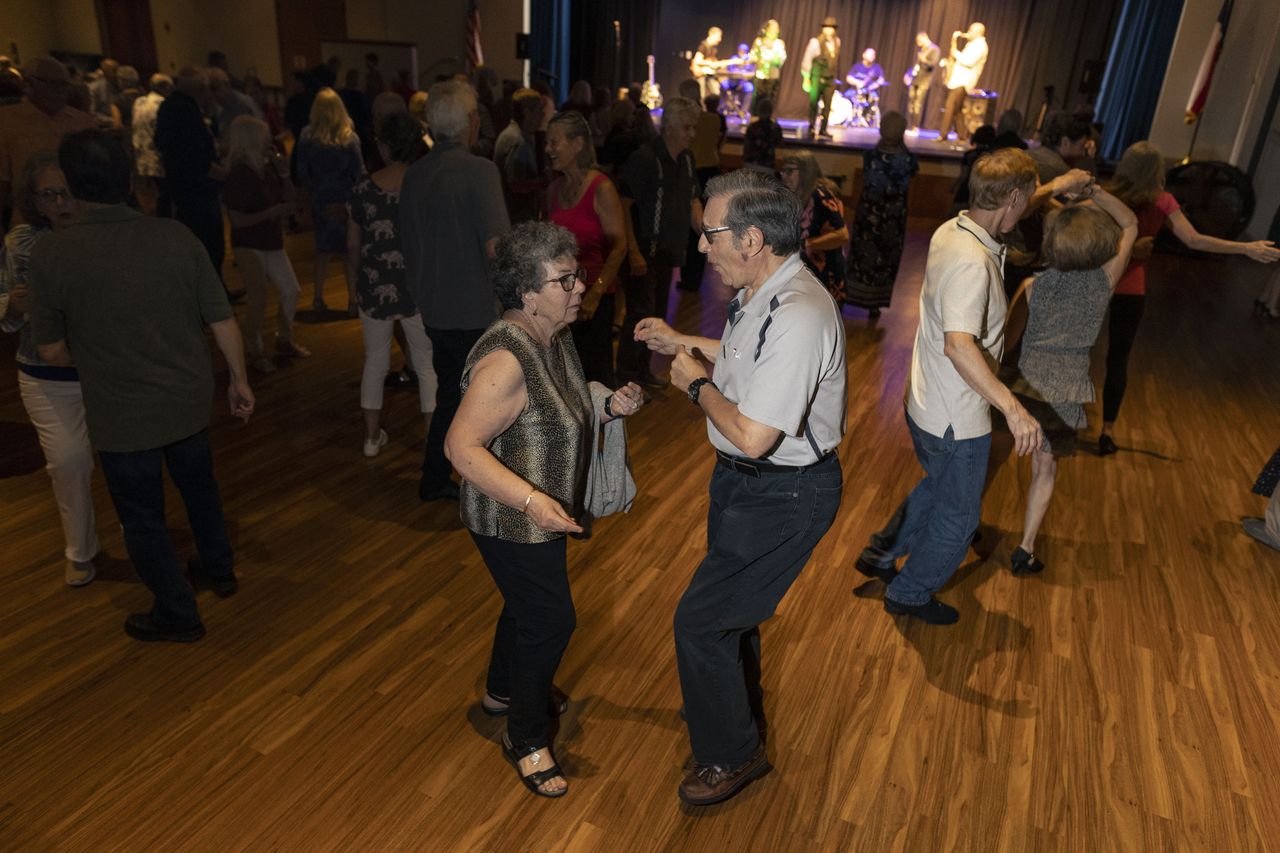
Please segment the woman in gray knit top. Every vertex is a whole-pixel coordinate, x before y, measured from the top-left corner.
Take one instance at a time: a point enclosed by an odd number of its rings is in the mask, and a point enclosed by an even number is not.
[[[1058,458],[1074,454],[1077,430],[1086,426],[1084,404],[1094,400],[1094,387],[1089,375],[1089,353],[1099,333],[1111,294],[1126,266],[1137,234],[1137,218],[1123,203],[1094,184],[1077,201],[1082,201],[1052,212],[1046,220],[1042,252],[1050,268],[1023,283],[1029,310],[1016,377],[1010,388],[1041,425],[1045,439],[1032,456],[1032,479],[1028,488],[1023,537],[1010,559],[1015,574],[1041,572],[1046,565],[1035,557],[1035,542],[1054,490]]]
[[[601,410],[596,412],[568,326],[577,316],[586,285],[576,260],[577,244],[572,232],[548,222],[526,222],[500,241],[493,266],[494,291],[505,310],[474,345],[462,374],[463,400],[446,437],[445,452],[463,479],[460,492],[461,516],[505,601],[495,634],[482,711],[492,716],[508,716],[503,751],[530,792],[553,798],[564,795],[568,785],[550,750],[551,714],[563,710],[563,701],[551,699],[554,675],[575,625],[575,613],[567,579],[566,534],[579,533],[586,478],[595,436],[594,425],[635,413],[644,401],[640,386],[631,383],[608,396],[600,392]]]

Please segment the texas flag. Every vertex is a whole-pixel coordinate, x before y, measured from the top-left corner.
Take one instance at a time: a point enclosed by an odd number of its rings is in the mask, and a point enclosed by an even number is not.
[[[1197,121],[1204,108],[1211,85],[1214,71],[1220,55],[1234,0],[1225,0],[1216,21],[1200,65],[1185,113],[1185,122],[1190,125]]]

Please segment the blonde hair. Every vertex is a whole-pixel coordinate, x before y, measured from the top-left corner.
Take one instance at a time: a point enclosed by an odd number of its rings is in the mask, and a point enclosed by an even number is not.
[[[424,91],[416,91],[410,98],[407,106],[409,114],[415,118],[425,126],[426,122],[426,112],[428,101],[428,94]]]
[[[561,127],[569,140],[579,139],[583,141],[583,145],[576,158],[577,166],[585,171],[597,167],[592,133],[589,125],[582,114],[574,110],[566,110],[555,114],[548,124],[548,132],[552,126]]]
[[[269,127],[265,122],[250,115],[236,116],[230,125],[228,137],[228,165],[233,166],[243,164],[262,174],[263,170],[265,145],[269,139]]]
[[[1140,141],[1131,145],[1124,153],[1107,188],[1118,199],[1134,210],[1154,203],[1165,188],[1165,167],[1163,155],[1157,147],[1148,141]]]
[[[1008,203],[1010,195],[1017,190],[1025,190],[1029,196],[1038,182],[1038,172],[1034,160],[1024,151],[1014,148],[998,150],[982,156],[972,166],[969,182],[971,204],[974,209],[985,210],[997,210]]]
[[[348,146],[355,137],[352,122],[339,95],[330,86],[318,90],[311,108],[307,130],[311,139],[323,145],[334,146]]]
[[[1120,228],[1111,216],[1097,207],[1077,205],[1072,205],[1050,212],[1046,219],[1041,254],[1050,267],[1063,271],[1087,270],[1099,268],[1116,255],[1122,234]]]

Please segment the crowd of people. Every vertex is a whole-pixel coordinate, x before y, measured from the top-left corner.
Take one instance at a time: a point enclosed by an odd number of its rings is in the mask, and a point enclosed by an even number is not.
[[[906,188],[918,165],[903,144],[905,117],[884,115],[879,145],[864,153],[863,190],[852,219],[810,150],[777,148],[767,97],[760,98],[741,170],[720,173],[725,124],[692,81],[665,104],[659,129],[643,106],[579,84],[558,110],[546,86],[497,88],[490,73],[442,80],[416,93],[404,78],[387,90],[372,58],[336,91],[337,66],[311,71],[280,112],[251,77],[233,78],[219,53],[204,67],[153,77],[144,95],[126,69],[105,61],[86,111],[70,105],[71,75],[59,61],[41,58],[29,68],[23,101],[0,108],[1,181],[9,212],[0,280],[4,331],[18,332],[19,389],[45,453],[66,542],[66,583],[91,583],[98,549],[90,487],[96,452],[135,569],[156,598],[150,611],[129,616],[124,630],[138,640],[196,641],[205,633],[193,593],[165,525],[162,466],[182,494],[198,553],[186,566],[193,581],[227,597],[239,588],[208,441],[213,378],[206,326],[229,366],[228,408],[247,421],[256,405],[248,374],[311,355],[293,334],[300,286],[284,248],[285,229],[308,219],[315,237],[314,310],[322,315],[328,262],[341,263],[349,316],[360,318],[365,351],[360,387],[364,457],[375,457],[389,440],[380,420],[394,337],[418,392],[426,433],[419,497],[454,501],[502,598],[481,710],[508,719],[502,752],[532,794],[563,797],[569,784],[554,755],[552,718],[567,707],[553,680],[576,623],[567,572],[567,539],[632,502],[623,423],[669,385],[702,412],[717,463],[711,480],[706,551],[674,615],[676,657],[693,758],[677,793],[691,806],[723,802],[769,770],[760,676],[760,632],[837,516],[843,485],[838,453],[847,422],[845,303],[876,313],[889,305],[906,237]],[[1023,535],[1008,561],[1018,575],[1045,571],[1036,547],[1060,460],[1073,454],[1094,394],[1088,356],[1110,311],[1100,453],[1110,455],[1155,234],[1166,226],[1188,247],[1273,262],[1280,253],[1270,241],[1232,242],[1197,233],[1163,185],[1163,157],[1149,142],[1132,145],[1105,184],[1096,177],[1086,120],[1056,114],[1035,149],[1016,138],[1020,115],[974,136],[953,215],[931,236],[905,401],[905,422],[924,476],[857,558],[855,569],[884,583],[884,610],[940,626],[961,615],[936,596],[960,565],[979,525],[996,409],[1019,454],[1032,457]],[[669,297],[677,269],[691,291],[702,285],[698,255],[734,293],[721,339],[686,334],[669,325]],[[222,278],[226,226],[248,300],[238,323]],[[274,346],[263,343],[268,283],[279,298]],[[1280,543],[1275,496],[1269,514],[1245,529]],[[1019,341],[1004,331],[1013,304],[1028,314]],[[669,378],[655,374],[653,353],[672,357]]]

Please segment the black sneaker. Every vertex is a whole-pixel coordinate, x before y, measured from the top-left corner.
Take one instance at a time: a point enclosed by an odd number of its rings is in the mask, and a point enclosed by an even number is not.
[[[157,626],[149,613],[134,613],[128,617],[124,626],[125,633],[133,639],[146,642],[164,641],[189,643],[199,641],[206,633],[202,623],[198,623],[192,627],[180,629]]]
[[[920,605],[907,605],[896,602],[886,596],[884,600],[884,609],[892,615],[904,615],[913,617],[928,624],[939,625],[947,625],[956,623],[960,616],[956,609],[931,597],[928,601]]]
[[[1107,434],[1104,433],[1099,435],[1098,444],[1098,455],[1103,456],[1115,454],[1118,452],[1118,447],[1112,438]]]
[[[234,595],[238,590],[238,580],[233,571],[221,576],[215,576],[205,573],[198,557],[191,557],[188,563],[188,569],[197,588],[203,588],[211,590],[220,598],[228,598]]]
[[[859,556],[855,562],[855,568],[865,576],[879,579],[887,586],[897,577],[897,570],[893,564],[882,566],[867,559],[863,556]]]

